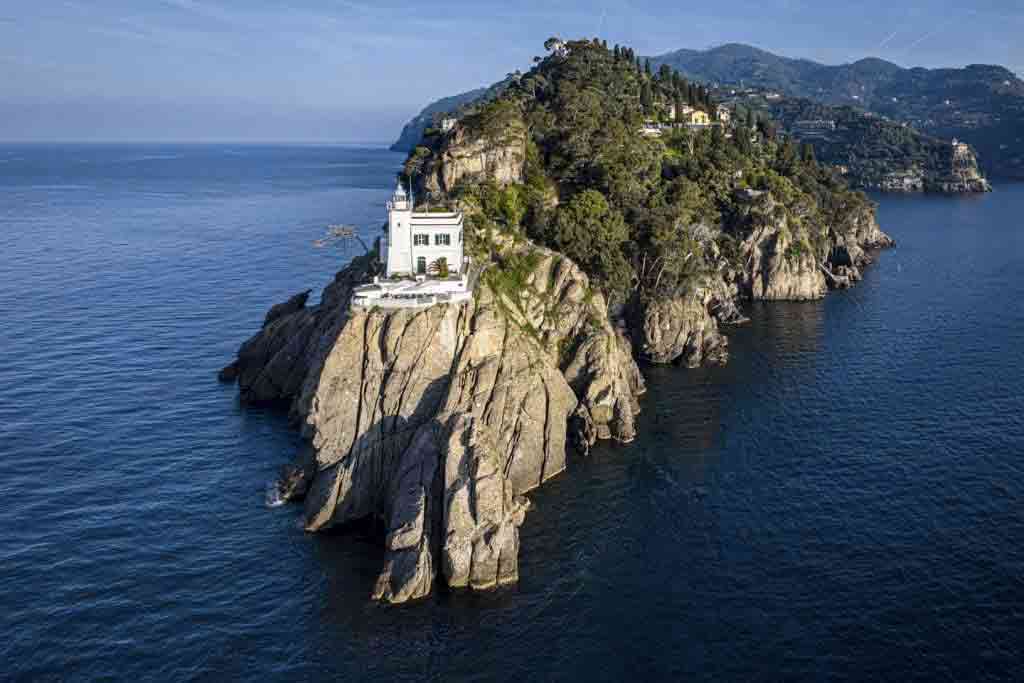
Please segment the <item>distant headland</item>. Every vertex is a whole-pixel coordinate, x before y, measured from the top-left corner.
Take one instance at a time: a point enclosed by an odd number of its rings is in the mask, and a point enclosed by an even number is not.
[[[787,59],[747,45],[729,44],[707,50],[680,50],[649,58],[654,70],[666,65],[692,81],[706,84],[718,99],[773,120],[781,132],[814,144],[820,160],[844,171],[850,183],[860,188],[887,191],[977,192],[990,190],[985,174],[1001,178],[1024,178],[1024,143],[1018,132],[1024,123],[1024,83],[1010,70],[997,66],[972,65],[961,69],[906,69],[877,58],[866,58],[851,64],[829,66],[802,59]],[[494,98],[510,82],[507,78],[499,83],[432,103],[406,125],[392,149],[410,151],[435,118],[470,103]],[[974,170],[964,175],[952,141],[968,144]]]

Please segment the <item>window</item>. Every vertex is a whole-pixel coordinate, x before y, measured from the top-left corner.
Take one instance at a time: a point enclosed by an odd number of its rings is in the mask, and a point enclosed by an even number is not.
[[[414,246],[429,246],[429,234],[414,234]]]
[[[450,235],[449,233],[436,233],[435,236],[435,240],[434,242],[435,246],[450,246],[451,242]]]
[[[427,268],[427,262],[425,257],[418,257],[416,270],[417,274],[426,274]]]

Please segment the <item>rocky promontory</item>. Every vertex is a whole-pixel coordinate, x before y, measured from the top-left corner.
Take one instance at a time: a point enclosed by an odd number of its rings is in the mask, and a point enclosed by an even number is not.
[[[653,362],[696,365],[726,362],[728,344],[720,326],[737,322],[739,289],[721,279],[688,295],[646,304],[632,334],[625,320],[612,321],[606,302],[579,267],[560,254],[521,240],[507,240],[480,271],[473,301],[418,309],[367,309],[350,307],[352,288],[380,271],[375,252],[356,259],[325,289],[320,304],[307,306],[308,291],[270,309],[262,329],[241,346],[237,359],[221,372],[223,379],[237,379],[245,403],[285,403],[312,448],[309,456],[286,469],[278,485],[283,499],[304,501],[304,525],[311,532],[372,518],[385,530],[386,558],[372,595],[392,603],[426,596],[439,581],[448,586],[484,589],[518,580],[519,529],[529,508],[528,492],[565,470],[570,451],[586,452],[598,439],[632,441],[644,382],[635,355]],[[799,260],[773,266],[779,252],[766,250],[746,280],[768,283],[747,293],[759,299],[770,293],[789,292],[795,299],[822,295],[840,279]],[[833,268],[848,278],[870,260],[866,249],[888,243],[872,221],[856,239],[833,247]],[[629,337],[640,340],[636,354]]]
[[[638,133],[645,116],[662,115],[688,91],[678,75],[645,73],[630,50],[590,41],[549,42],[552,55],[479,108],[466,107],[448,129],[425,135],[404,164],[422,205],[463,214],[472,298],[413,308],[354,307],[353,289],[383,273],[376,250],[350,261],[312,306],[306,290],[271,308],[258,332],[240,347],[237,359],[221,371],[223,381],[237,381],[242,402],[284,404],[310,447],[283,471],[277,486],[282,499],[304,500],[304,527],[312,532],[370,519],[380,529],[387,554],[372,594],[383,601],[400,602],[424,596],[436,585],[482,589],[517,581],[520,528],[529,507],[528,492],[565,470],[570,452],[586,453],[598,440],[633,441],[644,382],[638,361],[691,367],[728,361],[728,326],[748,322],[741,309],[748,300],[813,300],[857,282],[876,248],[892,245],[875,220],[874,205],[789,142],[737,125],[695,131],[679,127],[661,139]]]
[[[566,469],[567,443],[585,450],[598,439],[633,440],[643,381],[627,338],[608,321],[603,300],[579,268],[558,254],[522,242],[506,245],[496,258],[516,261],[525,274],[519,288],[502,290],[501,277],[483,273],[472,302],[421,309],[351,309],[351,286],[376,270],[375,254],[355,260],[325,291],[322,303],[269,318],[261,331],[243,345],[230,373],[237,377],[246,402],[286,401],[316,455],[291,472],[285,495],[305,494],[305,525],[310,532],[366,518],[379,519],[386,529],[387,560],[373,593],[381,599],[398,602],[428,594],[438,578],[450,586],[489,587],[517,580],[518,530],[529,504],[522,495]]]

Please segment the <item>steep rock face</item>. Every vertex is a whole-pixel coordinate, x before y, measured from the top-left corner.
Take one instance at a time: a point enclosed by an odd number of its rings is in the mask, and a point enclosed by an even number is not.
[[[311,290],[306,290],[295,295],[286,301],[273,306],[266,315],[263,325],[265,327],[277,320],[283,317],[304,309],[308,300]]]
[[[894,246],[894,241],[879,228],[873,212],[865,210],[849,214],[840,229],[830,230],[828,252],[822,269],[829,287],[835,289],[850,287],[862,278],[861,270],[873,261],[872,250]]]
[[[699,287],[680,296],[649,301],[643,307],[642,320],[639,329],[643,335],[639,350],[652,363],[670,363],[677,362],[688,367],[695,367],[708,363],[724,363],[728,355],[728,341],[719,329],[718,321],[711,311],[716,301],[714,290],[710,287]]]
[[[518,579],[519,527],[522,523],[529,504],[525,497],[515,495],[511,481],[501,473],[502,459],[490,433],[477,418],[460,415],[453,419],[445,459],[442,529],[442,567],[444,578],[449,586],[481,589],[514,582]]]
[[[741,291],[754,300],[809,300],[822,298],[830,288],[846,287],[860,279],[860,268],[872,261],[869,250],[891,246],[893,241],[880,230],[872,211],[865,207],[852,210],[838,224],[826,227],[817,243],[811,240],[808,228],[802,227],[783,211],[769,194],[759,193],[753,198],[746,218],[747,228],[740,249],[743,265],[737,277]]]
[[[930,190],[948,193],[982,193],[992,191],[991,186],[980,170],[976,156],[972,148],[967,144],[954,140],[951,146],[949,168],[937,178],[932,179],[928,186]]]
[[[607,320],[604,303],[575,265],[556,254],[521,243],[505,248],[505,257],[525,259],[531,267],[523,287],[505,290],[485,272],[471,302],[420,309],[349,309],[348,299],[355,276],[372,270],[367,263],[353,263],[355,273],[342,271],[318,307],[297,309],[272,321],[243,347],[236,364],[244,393],[264,399],[290,399],[315,456],[288,475],[303,484],[280,487],[305,493],[305,527],[313,531],[368,517],[381,518],[387,529],[387,559],[373,593],[378,598],[396,603],[428,594],[439,575],[451,586],[486,588],[518,579],[518,531],[528,505],[522,495],[565,469],[567,437],[585,448],[599,438],[632,439],[642,382],[628,339]]]
[[[238,380],[241,401],[254,404],[294,401],[312,368],[322,362],[325,353],[324,340],[336,335],[348,317],[348,301],[353,287],[379,273],[380,267],[375,253],[356,257],[324,290],[321,305],[307,309],[308,292],[304,292],[270,308],[261,331],[242,344],[236,360],[221,370],[220,377],[226,381]]]
[[[514,121],[500,131],[498,136],[481,133],[461,124],[456,125],[444,141],[442,146],[422,175],[422,189],[431,194],[444,194],[449,192],[462,180],[468,178],[485,177],[502,185],[522,181],[526,152],[527,131],[522,121]]]
[[[796,240],[784,225],[765,225],[754,230],[741,245],[748,266],[744,274],[743,286],[752,299],[769,300],[805,300],[822,298],[827,292],[827,285],[824,274],[820,271],[815,255]]]

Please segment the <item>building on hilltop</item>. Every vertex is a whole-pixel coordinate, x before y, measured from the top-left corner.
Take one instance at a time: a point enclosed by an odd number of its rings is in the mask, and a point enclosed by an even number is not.
[[[461,212],[414,212],[412,193],[407,193],[400,181],[391,199],[387,204],[388,216],[387,234],[381,243],[382,257],[388,278],[401,275],[458,275],[464,268],[463,229],[463,216]]]
[[[678,122],[682,122],[688,115],[695,111],[694,107],[687,105],[681,105],[678,109],[674,104],[670,104],[669,112],[672,119]]]
[[[802,140],[830,140],[831,134],[836,131],[837,127],[836,122],[831,119],[809,119],[805,120],[797,120],[792,124],[790,132],[796,137]]]
[[[940,178],[937,184],[938,189],[945,192],[989,192],[992,188],[979,169],[977,160],[971,147],[966,143],[954,138],[951,143],[951,152],[948,177]]]
[[[951,143],[953,151],[954,158],[964,158],[971,154],[970,146],[966,143],[958,140],[957,138],[953,138]]]
[[[710,126],[711,120],[707,112],[698,109],[694,109],[683,114],[683,121],[688,125]]]

